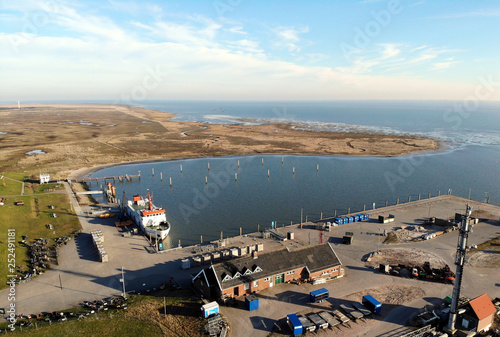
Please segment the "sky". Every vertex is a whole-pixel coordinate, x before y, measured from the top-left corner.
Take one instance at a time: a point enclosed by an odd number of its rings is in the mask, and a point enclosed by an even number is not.
[[[75,100],[107,100],[125,104],[156,100],[353,100],[373,99],[396,100],[500,100],[500,0],[461,1],[427,0],[360,0],[356,1],[236,0],[179,1],[159,0],[101,0],[97,1],[47,0],[0,0],[0,102]]]

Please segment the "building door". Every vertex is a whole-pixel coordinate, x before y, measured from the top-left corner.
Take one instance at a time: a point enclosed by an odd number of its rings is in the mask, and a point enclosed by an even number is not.
[[[279,274],[281,275],[276,275],[275,278],[275,283],[276,285],[282,283],[283,283],[284,278],[284,274]]]
[[[234,290],[234,296],[237,297],[239,296],[239,287],[235,287]]]

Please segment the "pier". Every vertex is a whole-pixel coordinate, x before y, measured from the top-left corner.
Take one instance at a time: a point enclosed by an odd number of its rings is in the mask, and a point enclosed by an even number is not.
[[[130,181],[135,178],[139,178],[140,180],[141,175],[139,172],[138,174],[132,175],[125,175],[113,176],[103,177],[83,178],[73,180],[73,182],[81,183],[82,182],[100,181],[115,180],[123,181],[125,180]]]

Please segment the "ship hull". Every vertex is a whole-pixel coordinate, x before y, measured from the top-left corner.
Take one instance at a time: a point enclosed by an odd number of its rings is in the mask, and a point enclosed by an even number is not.
[[[170,224],[166,220],[164,213],[159,214],[151,218],[144,218],[140,210],[136,209],[133,204],[129,202],[125,210],[125,212],[142,231],[146,237],[157,240],[161,240],[165,239],[168,235],[170,230]],[[149,226],[144,222],[148,221]]]

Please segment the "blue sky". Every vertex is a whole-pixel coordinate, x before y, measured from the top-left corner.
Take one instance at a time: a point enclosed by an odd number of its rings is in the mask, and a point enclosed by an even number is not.
[[[500,42],[500,1],[385,0],[337,1],[258,1],[240,0],[128,1],[5,0],[0,2],[0,101],[69,100],[110,100],[125,103],[156,99],[294,100],[385,99],[420,99],[465,100],[487,82],[491,84],[481,99],[500,100]]]

